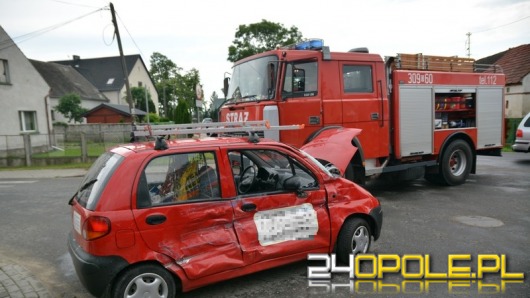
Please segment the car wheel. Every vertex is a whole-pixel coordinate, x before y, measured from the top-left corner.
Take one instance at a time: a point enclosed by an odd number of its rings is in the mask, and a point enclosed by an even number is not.
[[[364,219],[358,218],[351,218],[346,220],[338,236],[337,249],[337,256],[340,261],[344,263],[349,263],[349,254],[367,253],[371,243],[372,236],[370,227]]]
[[[122,297],[126,298],[143,297],[162,297],[166,298],[171,297],[175,297],[176,291],[176,287],[174,279],[170,272],[159,266],[152,264],[147,264],[134,267],[124,273],[118,277],[113,288],[111,297],[115,298]]]

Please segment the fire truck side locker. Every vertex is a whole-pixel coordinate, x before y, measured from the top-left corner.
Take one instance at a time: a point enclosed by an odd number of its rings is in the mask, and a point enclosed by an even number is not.
[[[477,149],[487,149],[498,146],[503,146],[504,141],[503,134],[503,129],[504,125],[503,121],[504,110],[503,89],[504,88],[496,86],[494,87],[483,87],[478,89],[477,94],[477,126],[478,130],[477,145]],[[503,125],[499,125],[501,122]]]
[[[396,157],[404,157],[418,155],[431,154],[433,146],[433,91],[432,87],[426,86],[414,86],[400,85],[399,90],[399,103],[396,104],[399,108],[399,127],[397,127],[399,146],[396,146]]]

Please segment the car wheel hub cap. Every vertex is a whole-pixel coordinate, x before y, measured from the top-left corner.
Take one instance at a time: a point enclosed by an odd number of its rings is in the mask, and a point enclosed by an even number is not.
[[[125,293],[124,297],[130,298],[159,297],[168,297],[168,286],[166,282],[159,276],[155,274],[146,273],[139,276],[132,280],[127,287]]]
[[[361,226],[356,229],[353,235],[352,240],[351,246],[352,254],[363,253],[367,252],[369,241],[369,234],[367,228],[363,226]]]

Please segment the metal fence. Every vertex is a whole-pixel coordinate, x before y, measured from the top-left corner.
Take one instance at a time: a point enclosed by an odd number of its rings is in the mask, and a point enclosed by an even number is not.
[[[110,148],[130,141],[130,131],[111,131],[107,132],[103,131],[89,133],[85,132],[67,133],[56,133],[52,135],[42,134],[6,135],[0,135],[0,167],[43,165],[88,162],[93,160]]]

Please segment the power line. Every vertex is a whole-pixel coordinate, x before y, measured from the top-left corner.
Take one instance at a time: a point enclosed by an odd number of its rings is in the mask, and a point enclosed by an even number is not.
[[[103,10],[107,10],[109,8],[105,6],[89,13],[83,15],[67,21],[54,25],[32,32],[19,36],[15,37],[10,40],[0,41],[0,50],[2,50],[31,39],[51,31],[88,16]]]
[[[128,29],[118,13],[116,13],[118,16],[118,20],[119,18],[120,22],[124,27],[132,41],[142,56],[143,56],[143,54],[141,50],[130,33]]]
[[[473,34],[481,33],[493,30],[510,25],[524,20],[530,18],[530,16],[527,16],[520,19],[506,24],[500,25],[496,27],[491,28],[476,32],[471,33]]]
[[[65,1],[55,0],[51,0],[51,1],[63,4],[75,6],[82,7],[97,8],[96,6],[84,5],[82,4],[69,2]]]
[[[530,18],[530,16],[527,16],[509,23],[490,28],[475,32],[471,33],[471,32],[466,33],[467,37],[465,44],[466,44],[466,53],[467,57],[470,57],[471,55],[471,35],[481,33],[498,29],[524,20]]]

